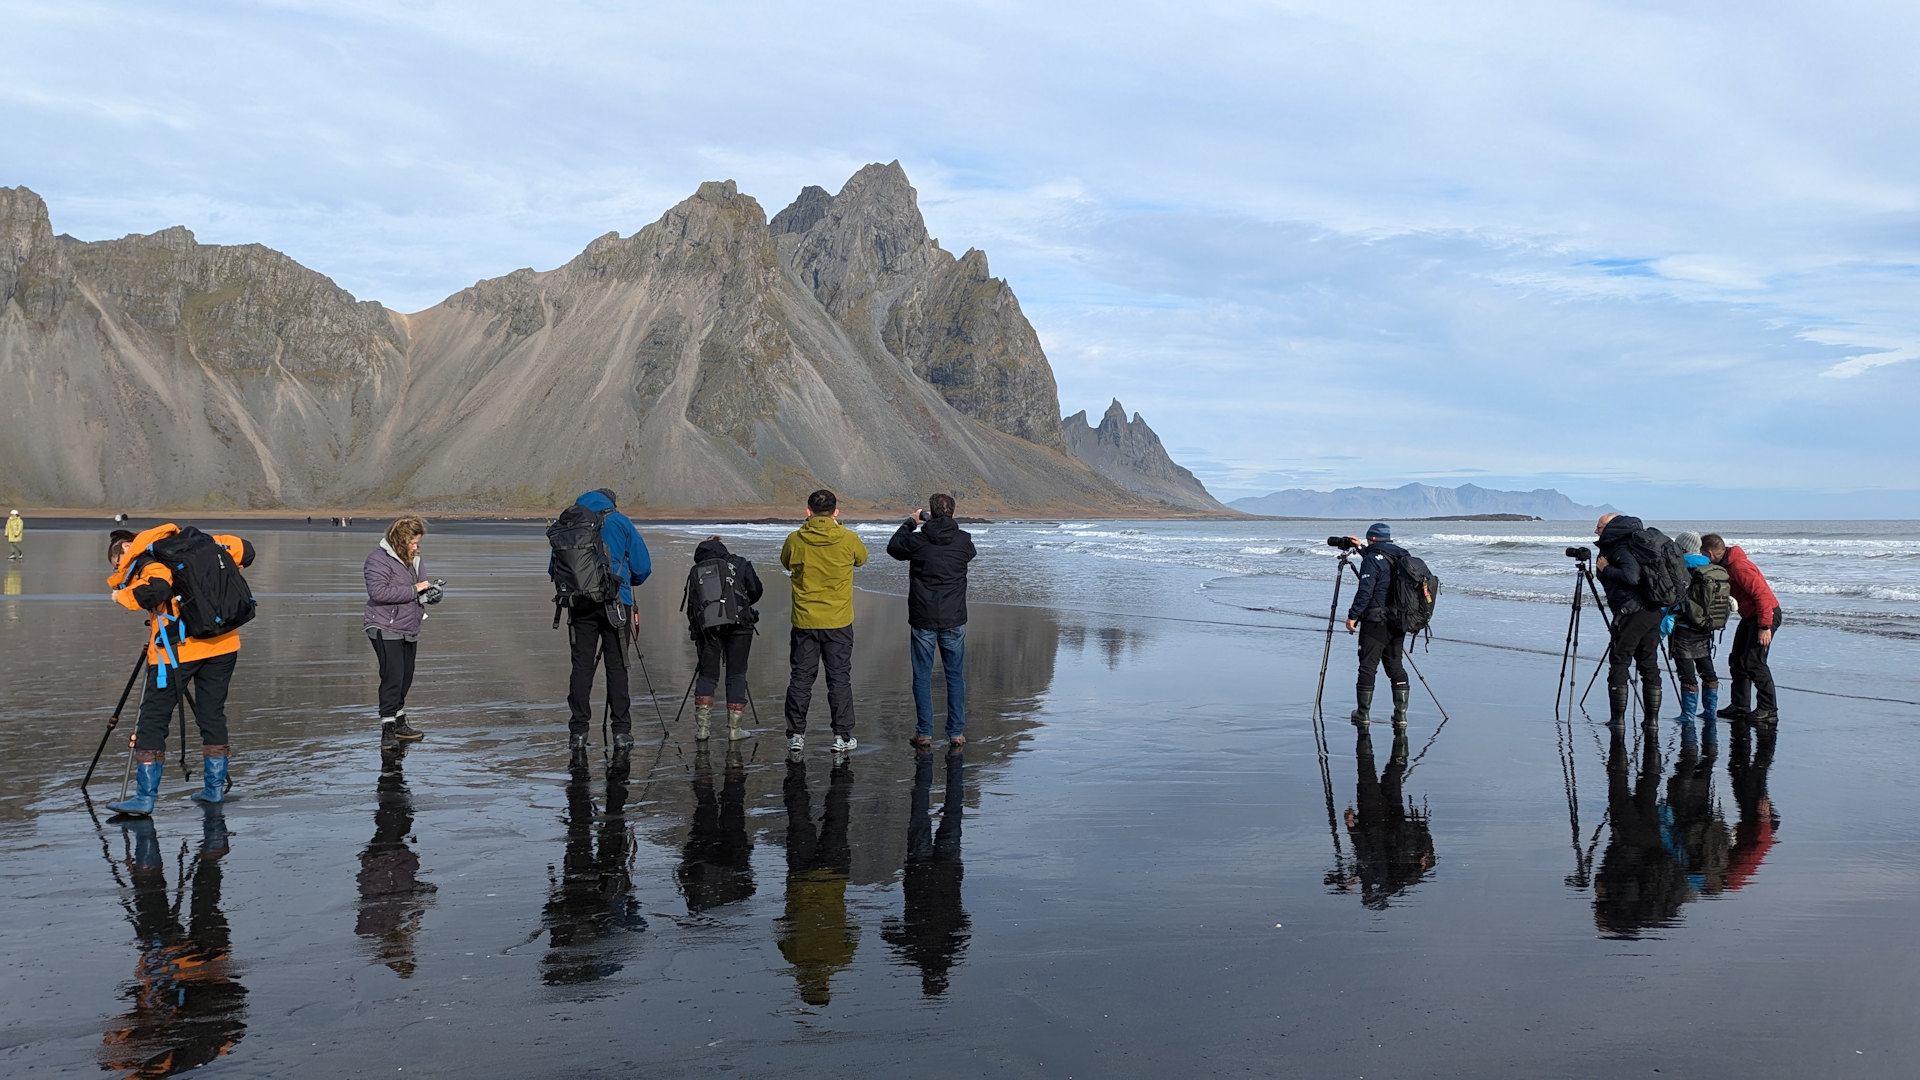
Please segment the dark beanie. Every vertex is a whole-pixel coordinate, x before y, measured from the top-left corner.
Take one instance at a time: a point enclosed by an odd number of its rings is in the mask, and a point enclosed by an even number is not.
[[[617,507],[617,499],[612,489],[602,488],[600,489],[595,489],[596,493],[603,495],[610,503]]]
[[[1366,539],[1371,540],[1377,539],[1388,540],[1392,538],[1391,529],[1386,523],[1376,522],[1369,527],[1366,532]]]

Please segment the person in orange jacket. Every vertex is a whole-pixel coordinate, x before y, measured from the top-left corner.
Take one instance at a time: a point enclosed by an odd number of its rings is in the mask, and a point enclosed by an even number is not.
[[[169,721],[188,682],[194,685],[189,698],[203,742],[203,790],[192,797],[213,804],[224,799],[229,749],[225,703],[241,645],[238,629],[207,638],[193,638],[185,633],[169,567],[149,554],[150,545],[180,533],[180,527],[169,522],[136,535],[116,529],[109,539],[108,556],[116,571],[107,581],[114,600],[130,610],[148,612],[149,638],[146,678],[135,736],[137,787],[134,797],[107,806],[114,814],[150,816],[158,796]],[[217,535],[212,538],[239,567],[250,566],[255,555],[252,545],[238,536]]]

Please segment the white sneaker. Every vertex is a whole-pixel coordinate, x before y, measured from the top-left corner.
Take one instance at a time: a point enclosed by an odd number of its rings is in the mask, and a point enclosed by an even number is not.
[[[857,748],[857,739],[851,736],[837,736],[831,746],[832,752],[837,753],[849,752]]]
[[[804,750],[804,736],[800,734],[795,734],[789,738],[787,746],[789,752],[800,752]]]

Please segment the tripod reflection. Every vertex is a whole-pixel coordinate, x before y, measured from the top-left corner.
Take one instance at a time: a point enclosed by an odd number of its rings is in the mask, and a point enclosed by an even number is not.
[[[1425,878],[1437,861],[1426,808],[1412,806],[1403,793],[1404,780],[1408,767],[1408,744],[1405,728],[1396,725],[1387,766],[1377,773],[1370,727],[1360,726],[1356,738],[1356,802],[1345,811],[1344,821],[1353,851],[1351,858],[1339,858],[1324,880],[1337,893],[1358,893],[1366,908],[1385,910],[1392,898],[1404,893]]]

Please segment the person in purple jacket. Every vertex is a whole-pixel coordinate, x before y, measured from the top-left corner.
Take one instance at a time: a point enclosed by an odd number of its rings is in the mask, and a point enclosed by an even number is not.
[[[401,742],[422,740],[424,733],[410,726],[405,716],[405,699],[413,678],[418,638],[425,614],[424,606],[440,600],[440,588],[424,578],[420,568],[419,544],[428,527],[422,518],[408,515],[394,521],[377,549],[368,556],[363,567],[367,596],[363,625],[377,658],[379,670],[379,708],[382,750],[397,748]]]

